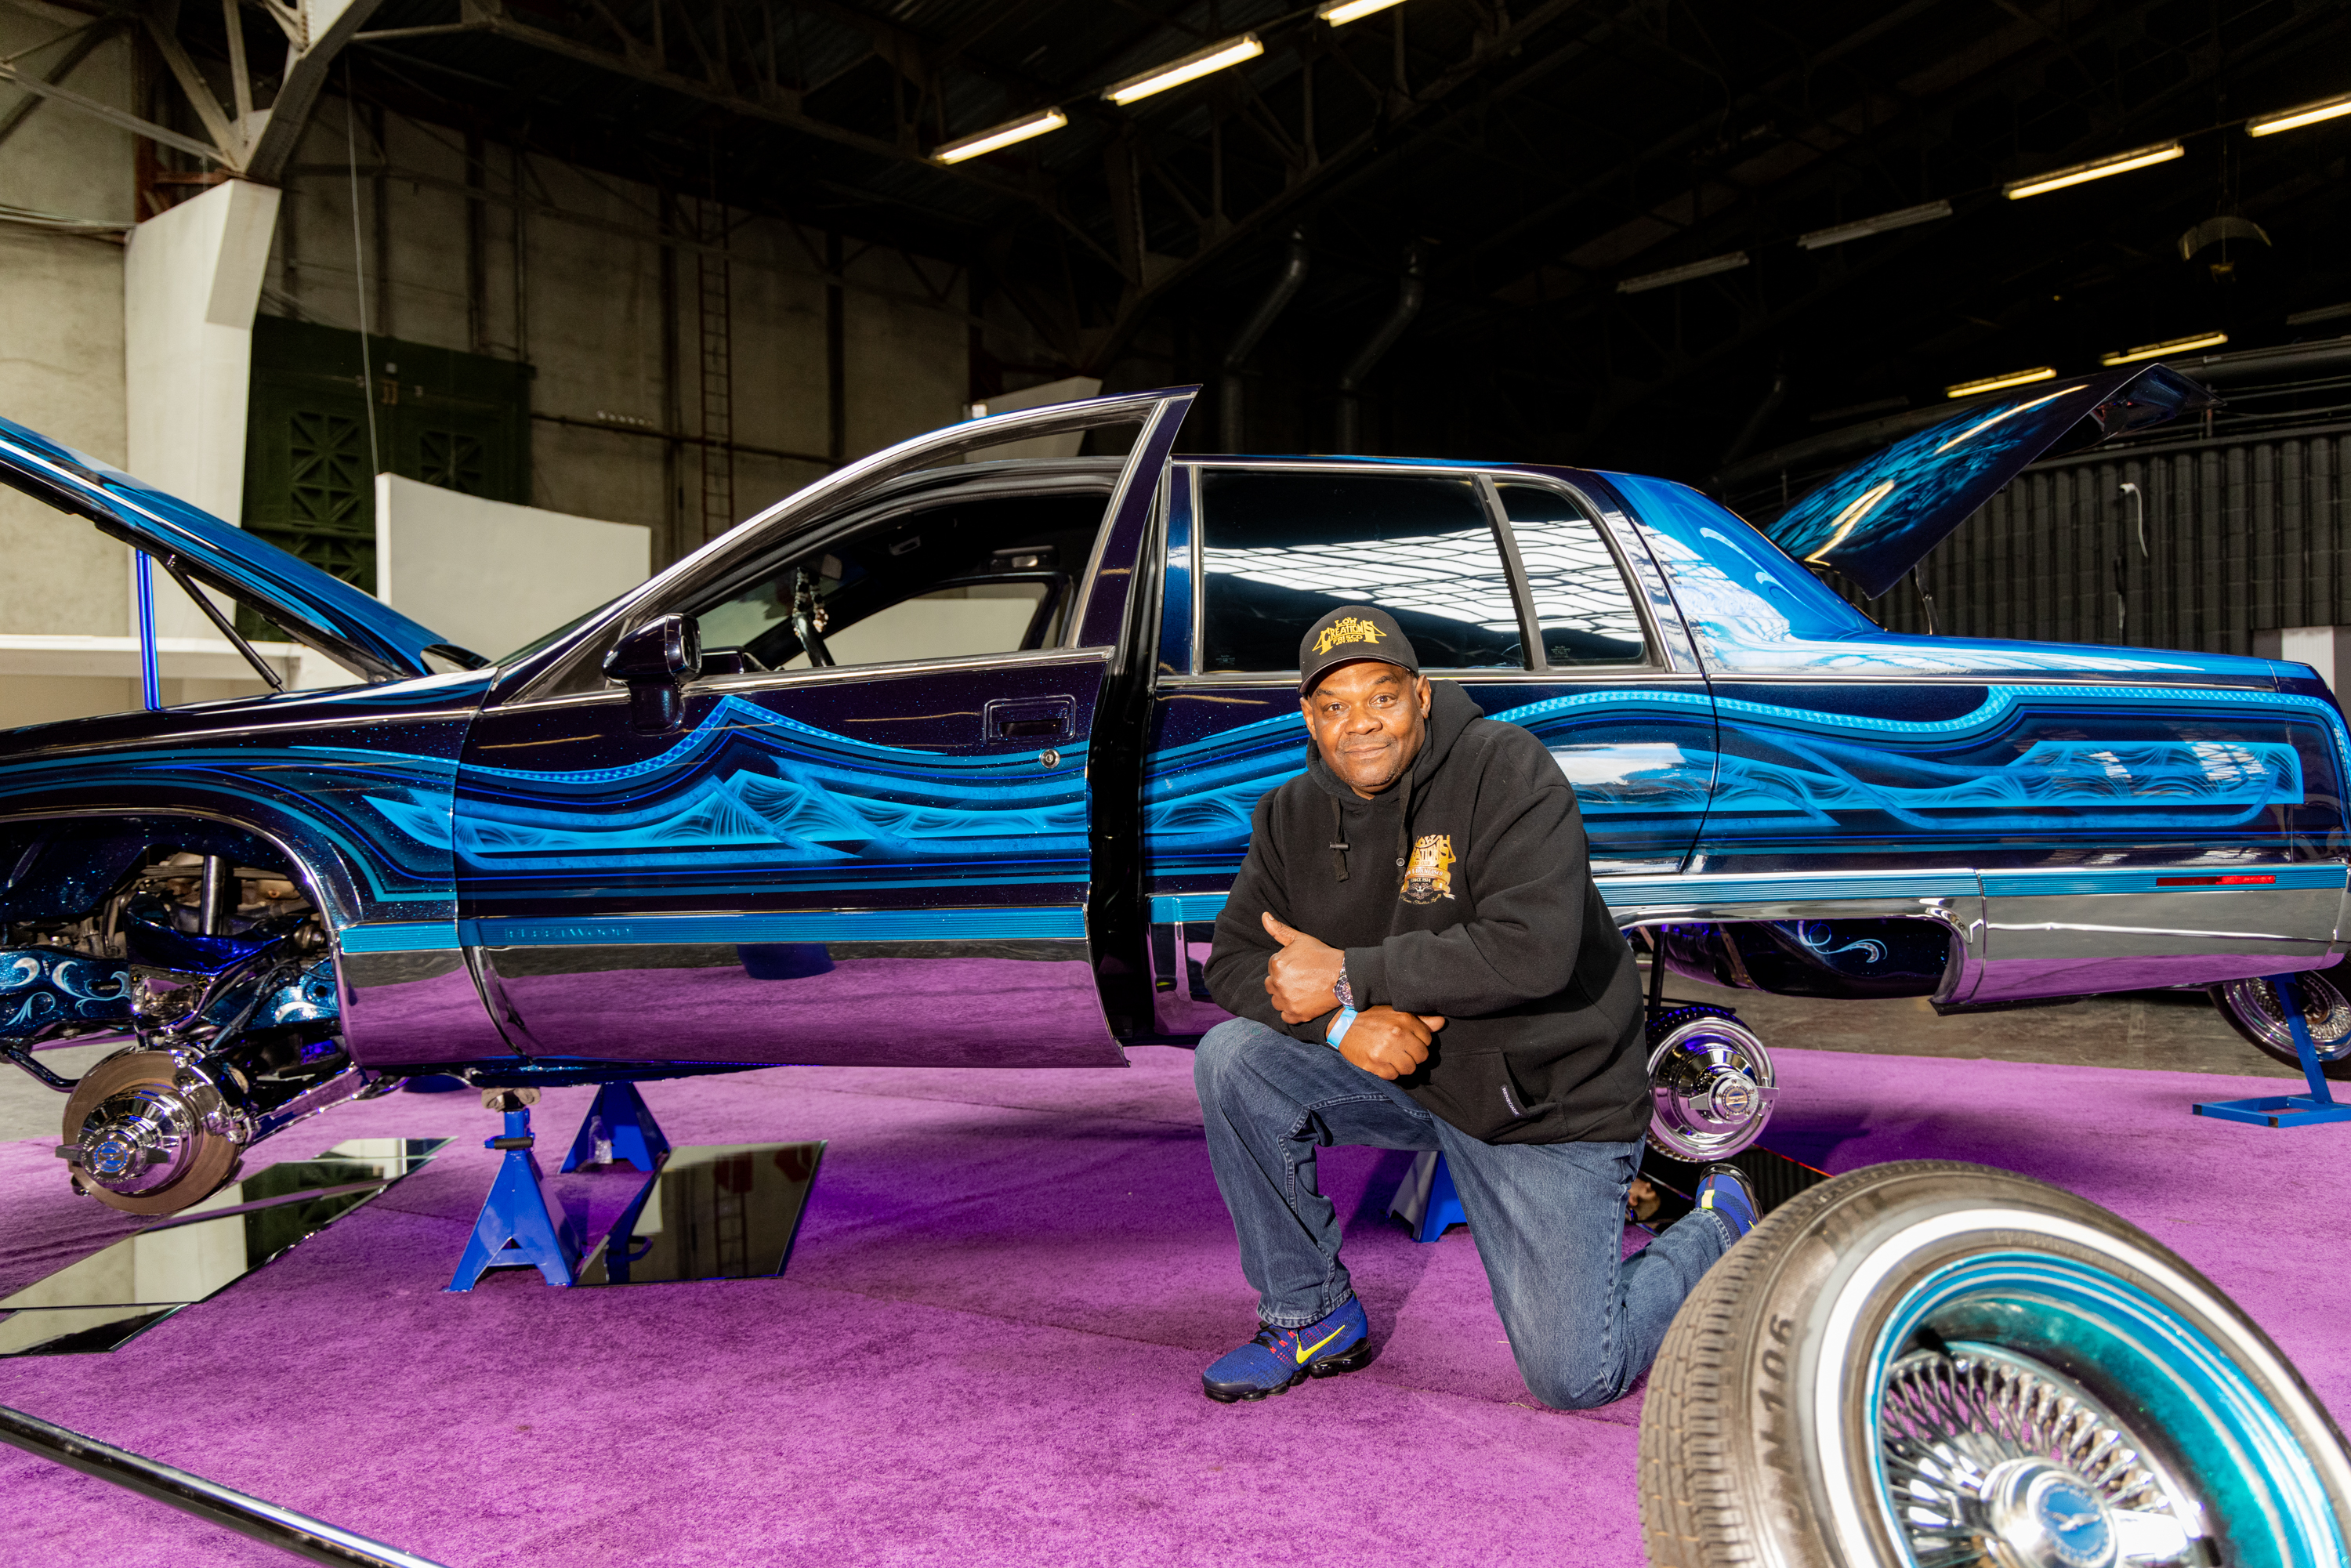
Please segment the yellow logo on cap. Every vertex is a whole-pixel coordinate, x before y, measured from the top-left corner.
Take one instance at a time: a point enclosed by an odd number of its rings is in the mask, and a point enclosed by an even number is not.
[[[1347,617],[1335,622],[1319,635],[1314,648],[1318,655],[1328,652],[1334,646],[1354,643],[1378,643],[1382,633],[1374,624],[1361,617]]]

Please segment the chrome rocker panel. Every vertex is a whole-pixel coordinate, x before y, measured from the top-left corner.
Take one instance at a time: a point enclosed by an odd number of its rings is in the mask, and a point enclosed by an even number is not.
[[[2145,871],[2106,868],[1980,872],[1969,869],[1881,874],[1837,873],[1600,879],[1599,885],[1620,929],[1681,924],[1803,920],[1925,920],[1945,926],[1953,939],[1954,960],[1933,1000],[1960,1006],[2210,983],[2330,966],[2346,951],[2346,865],[2335,862],[2283,866]],[[2221,883],[2255,876],[2274,879],[2266,884]]]

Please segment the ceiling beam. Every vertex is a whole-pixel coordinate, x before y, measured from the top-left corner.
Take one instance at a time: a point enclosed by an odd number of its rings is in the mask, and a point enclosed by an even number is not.
[[[57,41],[71,40],[65,52],[40,73],[45,84],[57,86],[96,49],[119,33],[121,24],[110,20],[85,24]],[[4,143],[47,99],[31,91],[0,116],[0,143]]]
[[[1391,99],[1392,107],[1333,152],[1311,164],[1302,164],[1279,193],[1200,244],[1192,255],[1127,290],[1110,325],[1096,334],[1084,358],[1086,373],[1094,373],[1116,359],[1158,302],[1273,224],[1329,190],[1344,176],[1358,172],[1358,165],[1379,162],[1394,152],[1397,132],[1435,111],[1498,56],[1505,57],[1534,34],[1585,0],[1542,0],[1502,33],[1475,35],[1469,53],[1410,96]]]

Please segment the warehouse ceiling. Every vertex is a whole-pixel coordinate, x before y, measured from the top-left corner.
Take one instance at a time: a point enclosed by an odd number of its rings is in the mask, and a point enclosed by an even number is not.
[[[664,187],[967,265],[981,305],[1018,310],[1045,349],[1013,374],[1093,373],[1115,386],[1216,378],[1229,344],[1302,233],[1307,277],[1251,359],[1249,448],[1329,449],[1341,376],[1394,308],[1411,255],[1426,298],[1364,382],[1365,449],[1583,462],[1702,477],[1731,460],[1848,422],[1939,402],[1949,385],[2025,367],[2084,370],[2112,350],[2216,330],[2244,348],[2351,331],[2351,319],[2287,321],[2351,299],[2351,116],[2275,136],[2248,137],[2247,117],[2351,90],[2351,8],[2335,0],[1916,0],[1759,5],[1750,0],[1409,0],[1340,27],[1267,0],[380,0],[334,68],[361,99]],[[1104,87],[1246,32],[1263,54],[1123,108],[1103,100]],[[2180,157],[2022,201],[2003,197],[2005,182],[2177,139]],[[933,150],[1047,107],[1068,115],[1062,129],[950,167]],[[1801,237],[1863,218],[1945,202],[1949,215],[1809,249]],[[219,9],[189,5],[175,25],[192,55],[217,63],[229,48]],[[277,32],[259,0],[239,12],[257,71]],[[1662,284],[1654,276],[1706,261],[1720,270]]]

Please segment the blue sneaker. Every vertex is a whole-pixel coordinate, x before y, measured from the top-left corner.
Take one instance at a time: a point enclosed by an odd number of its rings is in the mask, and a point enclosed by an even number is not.
[[[1712,1211],[1731,1226],[1734,1241],[1744,1237],[1760,1219],[1760,1206],[1746,1177],[1736,1166],[1718,1162],[1706,1167],[1697,1190],[1697,1207]]]
[[[1262,1327],[1250,1342],[1218,1359],[1203,1375],[1203,1390],[1210,1399],[1225,1403],[1259,1400],[1285,1391],[1308,1376],[1325,1377],[1360,1369],[1369,1360],[1368,1320],[1358,1300],[1353,1298],[1317,1323],[1301,1328]]]

